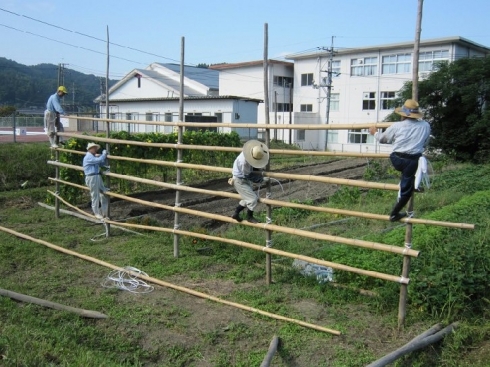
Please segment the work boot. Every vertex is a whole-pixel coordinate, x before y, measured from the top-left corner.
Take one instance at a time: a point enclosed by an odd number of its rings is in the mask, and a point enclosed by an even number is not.
[[[53,136],[49,136],[49,139],[51,148],[58,148],[58,145],[56,144],[55,137]]]
[[[400,212],[400,211],[406,204],[408,200],[400,198],[399,198],[397,202],[394,206],[390,214],[389,219],[392,223],[399,220],[407,216],[407,212]]]
[[[240,205],[239,204],[235,210],[234,214],[231,217],[241,223],[242,219],[240,216],[241,211],[246,208],[244,207]]]
[[[246,218],[248,222],[253,223],[259,223],[259,221],[255,219],[253,215],[254,213],[253,211],[249,210],[247,212],[247,218]]]

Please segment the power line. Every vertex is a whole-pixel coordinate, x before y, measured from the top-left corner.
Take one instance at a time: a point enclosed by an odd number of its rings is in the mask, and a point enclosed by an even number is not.
[[[55,25],[51,23],[47,22],[31,17],[21,14],[16,13],[2,8],[0,10],[17,16],[26,18],[36,22],[42,23],[42,24],[56,28],[67,32],[79,34],[79,35],[93,39],[102,42],[106,43],[107,41],[103,39],[80,32],[71,30]],[[178,60],[152,53],[146,51],[131,47],[118,44],[117,43],[109,42],[110,45],[119,46],[117,47],[126,48],[138,52],[164,59],[171,60],[169,61],[179,62]],[[31,32],[26,32],[29,33]]]

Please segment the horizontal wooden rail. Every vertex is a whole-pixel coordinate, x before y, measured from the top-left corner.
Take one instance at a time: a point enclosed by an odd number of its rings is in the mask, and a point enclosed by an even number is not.
[[[96,142],[140,146],[157,148],[174,149],[200,150],[209,151],[233,152],[238,153],[242,151],[242,147],[231,147],[181,144],[171,143],[152,143],[129,140],[125,140],[102,137],[96,136],[82,135],[74,133],[65,132],[61,132],[56,135],[68,138],[73,138]],[[270,149],[270,154],[296,155],[305,156],[338,156],[347,157],[370,158],[389,158],[389,153],[366,153],[344,152],[305,151],[301,150]],[[58,148],[57,150],[69,153],[81,154],[85,154],[85,152],[75,151],[62,148]]]
[[[237,123],[189,122],[170,122],[156,121],[134,120],[113,119],[76,116],[70,115],[68,118],[80,120],[105,122],[114,123],[167,126],[198,127],[196,128],[215,127],[240,128],[287,130],[293,130],[297,129],[304,130],[351,130],[366,129],[372,126],[376,126],[378,128],[386,128],[392,125],[393,122],[352,123],[348,124],[283,124],[269,124],[247,123]]]

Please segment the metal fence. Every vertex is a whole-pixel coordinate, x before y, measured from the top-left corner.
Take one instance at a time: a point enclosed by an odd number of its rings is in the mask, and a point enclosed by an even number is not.
[[[17,127],[43,127],[44,123],[43,116],[39,115],[40,116],[16,116],[14,121],[14,116],[0,117],[0,128],[7,128],[16,126]]]

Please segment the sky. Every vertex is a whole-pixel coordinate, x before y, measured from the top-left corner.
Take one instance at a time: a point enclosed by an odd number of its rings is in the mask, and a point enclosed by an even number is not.
[[[246,62],[264,59],[265,29],[267,24],[267,53],[270,59],[284,60],[286,55],[317,50],[322,47],[351,48],[413,41],[415,36],[418,0],[250,0],[246,1],[190,0],[16,0],[0,0],[0,56],[27,65],[35,65],[43,63],[60,64],[83,73],[105,76],[107,68],[107,36],[109,36],[109,78],[118,80],[135,68],[144,68],[153,62],[168,63],[180,63],[182,52],[187,65]],[[424,0],[421,39],[460,36],[490,48],[490,28],[488,24],[490,0],[451,1],[447,0]]]

